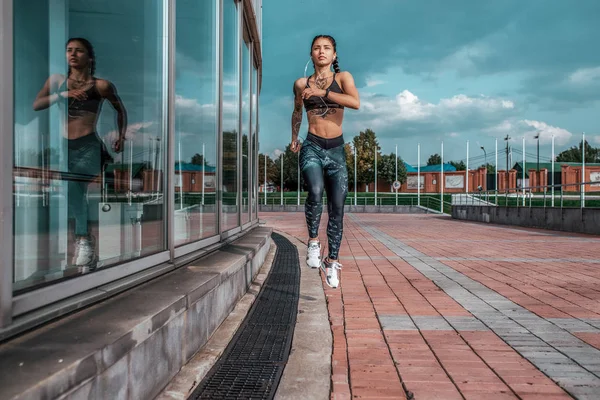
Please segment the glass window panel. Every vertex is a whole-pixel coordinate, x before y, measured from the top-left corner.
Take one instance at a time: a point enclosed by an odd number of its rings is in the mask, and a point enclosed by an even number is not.
[[[165,249],[164,200],[165,118],[166,102],[164,9],[166,0],[97,0],[92,2],[84,0],[57,1],[38,0],[35,7],[24,1],[14,1],[14,90],[15,96],[14,125],[14,290],[19,291],[89,272]]]
[[[253,63],[251,78],[252,76],[252,118],[251,127],[252,137],[251,141],[252,145],[252,198],[252,220],[257,220],[257,199],[258,195],[257,191],[259,182],[257,174],[258,173],[257,168],[258,159],[257,142],[258,110],[257,108],[258,104],[257,70]]]
[[[222,161],[222,230],[226,231],[239,225],[238,212],[239,197],[238,192],[238,159],[240,103],[240,56],[240,37],[238,9],[238,3],[232,0],[224,0],[223,5],[223,118],[222,124],[223,128],[223,135],[222,144],[223,148]]]
[[[218,51],[218,1],[177,0],[176,23],[175,143],[175,205],[174,226],[175,244],[179,245],[217,234],[216,213],[216,187],[218,99],[218,73],[217,69]]]
[[[242,46],[242,131],[242,157],[241,161],[242,165],[241,171],[242,175],[242,201],[241,214],[242,224],[247,223],[250,219],[249,191],[250,165],[250,155],[249,150],[251,146],[249,142],[250,132],[250,108],[251,104],[250,89],[250,54],[249,45],[247,41],[246,29],[244,29],[244,43]]]

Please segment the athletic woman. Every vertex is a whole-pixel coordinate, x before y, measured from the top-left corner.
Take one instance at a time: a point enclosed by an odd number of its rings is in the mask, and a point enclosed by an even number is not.
[[[34,110],[42,110],[56,104],[64,111],[63,129],[62,134],[68,150],[67,158],[68,168],[68,205],[69,215],[75,219],[74,233],[76,245],[72,264],[94,268],[97,260],[94,239],[88,228],[88,213],[87,192],[89,183],[98,177],[107,163],[111,161],[111,157],[95,129],[102,104],[105,99],[109,101],[117,113],[118,137],[113,144],[113,151],[122,152],[127,124],[127,114],[114,86],[107,80],[99,79],[94,76],[96,64],[94,49],[91,43],[83,38],[71,38],[66,45],[66,57],[68,65],[68,75],[55,74],[50,76],[38,94],[33,105]]]
[[[318,35],[313,39],[310,53],[314,68],[314,74],[295,81],[294,88],[295,99],[291,122],[292,126],[291,150],[295,152],[300,151],[300,167],[309,192],[305,204],[305,214],[308,231],[308,242],[307,265],[312,268],[321,267],[326,276],[326,283],[335,289],[339,284],[338,270],[342,268],[339,259],[339,249],[342,241],[344,205],[348,190],[348,177],[344,144],[342,133],[342,123],[345,108],[359,109],[360,104],[359,95],[350,72],[340,72],[334,37],[326,35]],[[321,261],[321,248],[318,233],[322,210],[322,201],[323,189],[327,194],[328,212],[327,235],[328,239],[328,256]],[[302,145],[298,139],[302,116],[302,105],[306,109],[309,126],[307,137]]]

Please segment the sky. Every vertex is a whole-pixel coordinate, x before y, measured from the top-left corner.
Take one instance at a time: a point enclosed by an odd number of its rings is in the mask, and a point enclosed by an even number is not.
[[[500,149],[506,145],[504,138],[509,134],[513,161],[521,161],[524,138],[527,162],[537,158],[535,135],[539,132],[540,161],[551,161],[553,135],[557,153],[579,143],[583,133],[592,146],[600,146],[600,55],[597,49],[600,38],[600,2],[596,0],[501,0],[496,1],[466,0],[263,0],[263,84],[260,99],[260,151],[276,156],[289,144],[291,136],[290,122],[293,105],[292,85],[295,79],[304,76],[312,39],[316,34],[328,34],[335,37],[340,68],[353,74],[361,99],[361,109],[346,111],[343,129],[346,142],[367,128],[374,130],[384,154],[393,153],[398,146],[398,154],[410,164],[417,165],[419,143],[423,164],[432,153],[440,153],[443,141],[444,160],[466,160],[468,146],[470,164],[494,163],[496,140]],[[304,114],[301,136],[305,136],[308,128]],[[306,76],[314,72],[310,64]],[[501,156],[498,166],[505,167]]]

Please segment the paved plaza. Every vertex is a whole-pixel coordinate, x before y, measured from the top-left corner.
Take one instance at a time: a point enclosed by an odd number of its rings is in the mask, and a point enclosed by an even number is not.
[[[345,215],[345,232],[339,259],[343,265],[340,289],[331,289],[324,285],[333,339],[332,374],[332,399],[406,398],[406,390],[412,392],[416,400],[495,399],[600,399],[600,260],[597,249],[600,237],[457,221],[445,216],[420,214],[350,214]],[[303,213],[260,213],[260,219],[273,229],[306,241],[306,230]],[[325,227],[327,217],[324,213],[320,230],[322,244],[326,247]],[[302,273],[313,273],[304,263]]]

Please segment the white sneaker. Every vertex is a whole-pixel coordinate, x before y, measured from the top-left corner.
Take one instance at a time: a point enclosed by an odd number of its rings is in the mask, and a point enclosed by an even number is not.
[[[81,237],[76,240],[76,246],[75,253],[73,259],[73,264],[77,266],[92,266],[96,259],[94,242],[92,237]]]
[[[313,241],[309,241],[306,260],[308,267],[313,268],[319,268],[321,261],[321,247],[319,242]]]
[[[339,287],[339,282],[338,271],[343,267],[338,261],[334,260],[330,260],[326,258],[321,264],[321,268],[326,275],[326,282],[330,287],[335,288]]]

